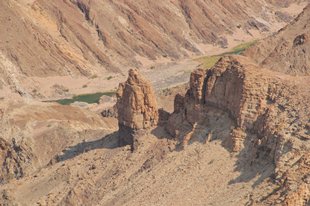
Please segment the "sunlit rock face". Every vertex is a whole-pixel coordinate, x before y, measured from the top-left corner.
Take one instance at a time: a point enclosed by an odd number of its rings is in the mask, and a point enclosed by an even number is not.
[[[124,145],[128,144],[134,147],[135,133],[140,130],[146,130],[151,128],[157,125],[159,116],[157,104],[155,94],[153,89],[149,81],[144,78],[137,70],[130,69],[128,78],[126,82],[120,84],[117,93],[117,101],[118,117],[119,127],[120,141],[120,145]]]

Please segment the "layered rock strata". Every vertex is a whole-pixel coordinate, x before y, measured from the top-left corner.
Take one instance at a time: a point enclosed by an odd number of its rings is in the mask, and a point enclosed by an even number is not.
[[[205,114],[204,110],[209,107],[213,107],[227,112],[232,119],[233,119],[238,130],[249,130],[253,129],[254,123],[266,107],[267,102],[266,97],[268,93],[268,75],[260,75],[264,72],[255,69],[257,68],[254,65],[248,64],[246,59],[241,57],[223,57],[212,70],[206,71],[199,69],[193,72],[190,79],[190,88],[184,97],[178,96],[175,99],[175,110],[171,117],[173,120],[177,115],[180,120],[183,115],[183,119],[190,124],[193,125],[205,118]],[[169,121],[167,129],[172,135],[176,135],[172,128],[176,127],[177,121]],[[240,132],[232,132],[233,136]]]
[[[257,66],[245,57],[232,56],[222,58],[212,69],[205,71],[198,69],[191,74],[190,83],[190,88],[184,97],[178,95],[175,99],[175,109],[168,121],[167,130],[170,134],[178,138],[181,143],[188,144],[198,124],[202,124],[208,116],[208,111],[215,109],[227,113],[234,123],[235,127],[231,128],[228,147],[232,152],[239,152],[243,151],[251,165],[262,161],[266,161],[275,166],[275,171],[276,180],[282,193],[271,194],[265,201],[267,203],[277,199],[279,204],[302,205],[309,202],[309,186],[307,182],[310,171],[306,155],[310,148],[308,140],[310,139],[308,126],[310,111],[306,102],[310,102],[309,89],[306,85],[310,81],[309,77],[299,78],[271,71]],[[295,163],[304,162],[304,167],[309,169],[303,169],[299,166],[294,168]],[[288,182],[289,178],[295,181]]]
[[[146,130],[151,128],[157,125],[159,117],[158,109],[155,94],[152,87],[150,82],[143,77],[137,70],[130,69],[128,78],[126,82],[120,84],[117,93],[117,101],[118,119],[119,125],[120,145],[130,144],[134,149],[136,140],[135,135],[139,130]]]

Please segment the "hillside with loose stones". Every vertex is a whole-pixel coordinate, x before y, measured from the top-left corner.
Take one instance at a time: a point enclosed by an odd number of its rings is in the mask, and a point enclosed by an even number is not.
[[[10,0],[0,2],[0,108],[0,206],[30,206],[139,205],[163,205],[284,206],[310,206],[310,93],[308,24],[310,7],[308,1],[277,0],[231,1],[208,0],[134,1],[64,0],[54,1],[32,0]]]

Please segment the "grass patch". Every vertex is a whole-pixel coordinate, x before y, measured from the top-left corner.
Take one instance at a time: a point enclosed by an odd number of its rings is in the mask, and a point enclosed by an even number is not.
[[[116,93],[114,92],[103,92],[105,93],[101,93],[85,94],[79,95],[72,97],[74,98],[68,99],[62,99],[54,101],[55,102],[56,102],[63,105],[69,105],[73,103],[78,101],[79,102],[83,102],[91,104],[95,103],[99,103],[100,98],[105,95],[108,96],[112,96]]]
[[[231,52],[229,53],[232,54],[236,54],[238,55],[243,53],[241,52],[243,52],[247,49],[256,44],[258,40],[254,40],[252,41],[240,44],[233,48]]]
[[[201,62],[204,68],[208,69],[215,65],[220,58],[226,55],[233,55],[231,54],[239,55],[247,49],[252,46],[258,41],[256,40],[254,40],[252,41],[240,44],[233,48],[232,49],[231,51],[227,52],[217,55],[207,56],[196,59],[194,60]]]
[[[208,69],[215,65],[217,61],[221,58],[221,55],[216,55],[214,56],[210,56],[202,57],[198,59],[197,60],[202,63],[203,67],[207,69]]]

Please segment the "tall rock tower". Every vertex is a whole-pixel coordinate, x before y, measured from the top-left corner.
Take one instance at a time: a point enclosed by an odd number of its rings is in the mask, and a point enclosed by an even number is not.
[[[131,145],[133,151],[137,146],[137,141],[138,135],[136,134],[140,131],[144,131],[153,127],[157,125],[158,121],[158,109],[155,94],[150,82],[143,77],[136,69],[129,70],[129,74],[128,78],[126,82],[120,84],[117,93],[117,107],[118,113],[119,135],[119,142],[121,146],[127,144]]]

